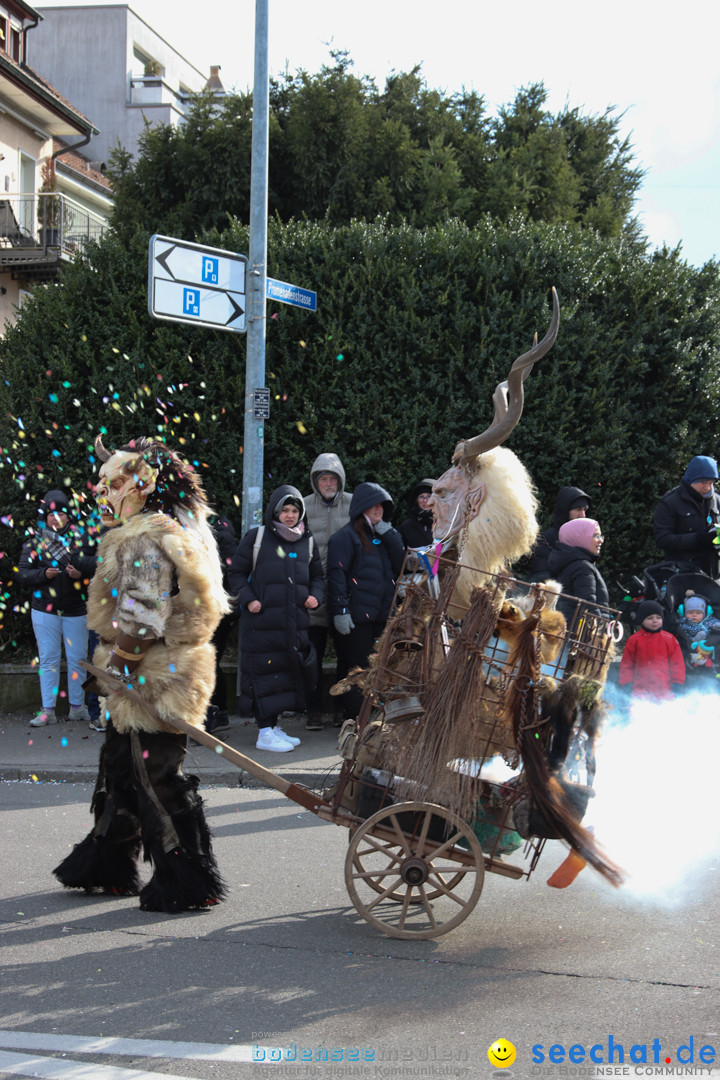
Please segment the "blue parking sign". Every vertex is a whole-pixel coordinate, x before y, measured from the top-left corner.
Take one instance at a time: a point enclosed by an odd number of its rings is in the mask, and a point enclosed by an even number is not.
[[[207,256],[203,256],[202,265],[202,282],[217,286],[219,278],[219,263],[217,258]]]
[[[195,316],[199,316],[200,312],[200,294],[197,289],[185,288],[183,299],[183,313]]]

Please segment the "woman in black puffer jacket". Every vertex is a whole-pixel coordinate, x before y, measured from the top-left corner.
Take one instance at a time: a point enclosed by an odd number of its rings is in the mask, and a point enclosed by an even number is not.
[[[404,558],[404,545],[402,537],[389,523],[394,505],[387,491],[376,483],[361,483],[354,491],[350,508],[350,522],[329,538],[328,553],[328,609],[339,637],[338,675],[342,679],[354,666],[365,667],[375,643],[385,626]],[[357,716],[362,700],[362,694],[357,688],[343,695],[343,711],[346,718]]]
[[[320,555],[304,522],[305,509],[302,497],[296,488],[284,485],[272,492],[265,514],[265,524],[261,536],[258,528],[250,529],[242,539],[233,558],[228,577],[230,592],[237,596],[241,614],[241,706],[251,707],[259,729],[256,748],[280,752],[291,750],[300,740],[287,736],[276,723],[282,711],[302,711],[305,707],[305,693],[308,682],[316,677],[316,665],[308,631],[310,610],[316,608],[323,598],[323,573]]]
[[[609,599],[606,584],[595,564],[602,548],[603,538],[598,522],[589,518],[580,518],[561,525],[557,544],[550,554],[548,562],[548,574],[560,583],[564,594],[603,607],[607,605]],[[571,630],[577,611],[577,604],[562,596],[557,606],[565,617]]]

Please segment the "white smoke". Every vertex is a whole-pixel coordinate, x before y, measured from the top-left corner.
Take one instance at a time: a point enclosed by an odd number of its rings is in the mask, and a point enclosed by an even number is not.
[[[597,747],[597,772],[593,784],[597,796],[590,801],[583,825],[592,827],[597,840],[611,859],[625,871],[628,877],[621,893],[666,906],[678,905],[688,899],[705,869],[720,856],[720,822],[717,794],[720,753],[720,682],[705,690],[686,693],[672,701],[657,704],[643,703],[613,709]],[[613,687],[606,687],[605,700],[613,697]]]

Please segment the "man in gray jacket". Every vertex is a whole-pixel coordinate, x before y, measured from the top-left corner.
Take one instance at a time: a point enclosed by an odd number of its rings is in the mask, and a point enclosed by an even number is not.
[[[322,562],[325,584],[327,580],[327,559],[329,538],[349,521],[349,510],[352,499],[351,493],[345,492],[345,469],[335,453],[325,453],[318,456],[311,468],[311,484],[313,491],[304,498],[307,522],[318,549]],[[307,730],[322,730],[322,666],[329,629],[338,650],[335,633],[328,615],[326,600],[318,608],[310,612],[309,634],[317,655],[318,675],[316,689],[307,695],[308,714],[306,724]],[[342,722],[342,710],[336,710],[335,725]]]

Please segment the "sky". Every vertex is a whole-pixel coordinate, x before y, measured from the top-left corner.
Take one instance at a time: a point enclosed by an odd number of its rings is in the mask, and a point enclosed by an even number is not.
[[[647,171],[635,209],[653,246],[682,244],[682,257],[697,267],[720,253],[720,5],[713,0],[686,0],[680,5],[644,0],[608,0],[602,5],[584,0],[559,0],[544,6],[532,0],[499,3],[489,0],[455,0],[451,5],[429,0],[363,0],[362,5],[336,0],[269,0],[269,62],[271,75],[301,69],[316,73],[330,58],[329,48],[346,50],[354,61],[355,74],[372,76],[381,89],[389,72],[410,70],[419,63],[428,85],[451,94],[464,88],[482,93],[489,113],[513,101],[518,89],[541,80],[549,91],[548,107],[555,113],[567,104],[593,116],[614,105],[622,116],[621,134],[630,136],[637,163]],[[243,90],[253,85],[255,0],[135,0],[130,0],[130,7],[202,72],[219,63],[225,88]],[[77,6],[84,0],[47,0],[56,6]]]

